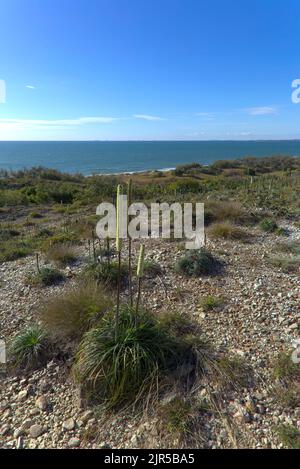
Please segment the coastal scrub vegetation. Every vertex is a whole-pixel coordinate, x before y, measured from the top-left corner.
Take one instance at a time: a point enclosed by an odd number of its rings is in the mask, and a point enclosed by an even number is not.
[[[278,224],[283,213],[298,227],[300,213],[299,198],[300,158],[275,157],[270,159],[250,159],[217,162],[207,167],[198,164],[182,165],[174,171],[132,175],[134,185],[128,175],[83,177],[40,168],[16,172],[0,172],[0,196],[1,216],[0,237],[1,245],[0,262],[9,261],[37,253],[37,273],[28,278],[28,284],[47,286],[65,280],[58,294],[47,297],[36,308],[36,317],[39,323],[23,330],[13,339],[9,351],[10,363],[17,369],[28,370],[42,366],[50,359],[67,350],[66,370],[72,365],[72,374],[88,404],[115,411],[133,405],[141,406],[153,403],[168,431],[180,439],[187,438],[200,413],[191,404],[192,392],[209,382],[222,402],[223,393],[247,388],[252,378],[251,369],[240,356],[229,356],[226,352],[213,349],[207,342],[198,324],[189,316],[188,286],[173,288],[185,308],[181,313],[169,308],[168,278],[164,284],[167,310],[156,311],[157,303],[148,302],[150,288],[164,280],[165,268],[164,258],[147,256],[144,245],[140,246],[138,258],[135,244],[123,243],[117,232],[116,242],[95,239],[95,226],[99,217],[91,215],[101,201],[116,201],[116,185],[120,194],[125,186],[131,200],[149,203],[156,201],[204,201],[209,247],[177,254],[174,269],[177,274],[195,278],[223,273],[223,253],[214,248],[215,242],[209,238],[246,242],[260,237],[271,239],[273,251],[265,256],[270,266],[294,273],[300,268],[300,250],[298,241],[277,242]],[[275,396],[284,406],[295,407],[299,405],[300,377],[289,357],[283,356],[274,364]],[[197,306],[217,317],[224,301],[217,291],[209,287],[205,297],[196,300]],[[289,431],[281,431],[281,438],[287,445],[297,437]],[[180,392],[163,406],[160,400],[175,390]],[[39,255],[42,261],[50,261],[56,268],[49,265],[39,266]],[[69,275],[62,269],[76,261],[74,269],[68,269]]]

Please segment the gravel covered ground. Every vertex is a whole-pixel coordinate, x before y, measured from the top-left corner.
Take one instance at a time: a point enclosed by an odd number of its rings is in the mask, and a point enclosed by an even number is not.
[[[286,409],[279,404],[274,393],[271,372],[271,363],[279,352],[291,348],[292,340],[300,337],[300,286],[299,273],[287,274],[268,264],[268,256],[282,238],[271,234],[262,234],[259,230],[253,229],[254,238],[251,243],[208,240],[207,247],[224,263],[224,271],[219,276],[198,278],[186,278],[175,273],[173,269],[176,258],[182,255],[177,243],[153,240],[146,243],[146,257],[157,261],[163,269],[163,275],[144,282],[143,303],[154,310],[175,310],[191,317],[200,323],[203,333],[217,350],[242,357],[252,370],[254,383],[250,386],[236,390],[230,390],[221,403],[218,412],[201,414],[201,410],[197,411],[202,422],[202,435],[199,439],[199,446],[216,448],[227,447],[277,448],[282,446],[277,437],[275,427],[282,423],[295,425],[300,431],[300,408]],[[68,363],[51,361],[45,368],[23,376],[7,376],[3,373],[0,383],[0,447],[51,448],[71,448],[108,447],[116,448],[161,447],[183,445],[161,428],[155,413],[131,415],[124,413],[107,418],[97,409],[83,409],[81,400],[68,372]],[[80,260],[75,267],[66,271],[68,278],[64,286],[48,287],[43,288],[25,285],[26,275],[35,270],[35,259],[31,257],[0,265],[0,306],[1,336],[8,340],[26,324],[30,324],[35,318],[39,303],[72,283],[80,271],[87,255],[86,248],[82,247]],[[222,298],[223,304],[218,308],[204,312],[200,301],[209,294]],[[284,221],[280,224],[289,230],[289,239],[300,239],[300,231]],[[213,390],[213,385],[203,383],[197,391],[200,400]]]

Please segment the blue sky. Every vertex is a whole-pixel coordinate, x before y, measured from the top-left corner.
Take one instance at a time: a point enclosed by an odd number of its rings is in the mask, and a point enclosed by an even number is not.
[[[300,138],[300,105],[291,103],[292,81],[300,77],[300,0],[60,0],[0,0],[0,78],[6,82],[6,102],[0,105],[0,140],[156,140],[265,139]]]

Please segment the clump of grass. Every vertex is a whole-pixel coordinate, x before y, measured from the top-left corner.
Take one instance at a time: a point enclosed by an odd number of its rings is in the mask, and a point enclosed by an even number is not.
[[[220,307],[223,303],[223,299],[218,297],[212,296],[208,296],[204,298],[203,299],[200,304],[203,310],[206,311],[211,311],[216,309]]]
[[[118,271],[119,267],[118,262],[113,261],[108,263],[104,262],[98,263],[93,263],[88,266],[85,271],[85,274],[89,277],[99,282],[104,283],[108,287],[112,288],[116,288],[118,283]],[[128,268],[127,264],[121,264],[120,273],[120,277],[121,285],[125,285],[127,281],[128,277]]]
[[[284,383],[280,383],[275,386],[274,390],[275,396],[277,400],[280,404],[286,408],[295,408],[300,406],[300,383],[296,381],[291,380]]]
[[[144,261],[144,271],[145,275],[150,277],[154,277],[161,274],[162,273],[162,269],[160,265],[156,262],[152,260],[148,259],[147,259],[145,260]]]
[[[136,311],[129,307],[121,307],[117,325],[113,314],[104,316],[98,327],[91,330],[85,334],[77,355],[75,371],[77,377],[80,381],[100,394],[102,401],[109,407],[115,407],[127,402],[131,402],[143,394],[153,386],[158,377],[159,372],[165,369],[168,360],[174,353],[170,338],[149,313],[140,313],[136,318]],[[116,326],[118,331],[117,336],[115,332]]]
[[[208,251],[204,248],[198,250],[190,250],[185,253],[177,262],[175,266],[175,272],[182,273],[189,276],[197,276],[214,274],[218,270],[220,266],[220,262]]]
[[[77,255],[75,250],[73,246],[66,244],[58,243],[52,245],[48,247],[45,253],[47,260],[53,262],[59,266],[64,267],[73,263],[76,261]]]
[[[286,242],[278,243],[276,246],[275,250],[285,253],[290,254],[297,256],[300,256],[300,242],[298,241],[288,241]]]
[[[273,266],[279,268],[283,271],[287,273],[291,273],[296,272],[300,270],[300,242],[296,240],[297,241],[292,241],[282,242],[277,244],[274,249],[274,254],[271,254],[268,258],[268,262]]]
[[[300,269],[300,255],[295,256],[279,255],[274,255],[269,258],[269,262],[271,265],[280,269],[284,272],[287,273],[291,273],[298,272]]]
[[[254,224],[256,220],[254,215],[246,211],[244,207],[240,203],[231,201],[211,200],[207,200],[205,203],[205,224],[209,224],[213,222],[219,222],[228,221],[235,224],[250,225]]]
[[[38,325],[33,325],[14,337],[9,347],[8,352],[9,362],[12,366],[14,368],[27,370],[32,369],[44,364],[49,354],[49,343],[45,331]]]
[[[261,221],[259,226],[262,231],[270,233],[275,232],[278,228],[278,226],[275,220],[271,218],[266,218]]]
[[[191,422],[194,416],[192,410],[191,403],[177,396],[173,398],[170,402],[162,406],[159,413],[162,421],[164,425],[170,433],[181,438],[182,438],[190,431],[191,427]]]
[[[117,323],[113,313],[104,316],[98,326],[85,334],[79,347],[74,370],[76,378],[90,394],[108,408],[118,407],[135,403],[148,396],[157,395],[158,382],[174,375],[174,371],[181,367],[188,368],[186,363],[193,364],[197,368],[199,353],[195,349],[200,346],[197,340],[188,335],[179,336],[175,330],[171,330],[159,318],[148,312],[137,310],[129,306],[121,306]]]
[[[29,284],[36,285],[51,286],[63,281],[65,278],[64,274],[58,270],[51,267],[41,267],[37,273],[38,274],[28,276],[27,281]]]
[[[292,361],[291,353],[285,352],[281,352],[277,357],[273,364],[273,375],[275,379],[282,380],[291,380],[291,379],[300,381],[300,366]]]
[[[277,429],[278,436],[284,446],[290,449],[300,449],[300,431],[295,427],[291,425],[280,425]]]
[[[274,377],[277,381],[274,387],[274,392],[275,396],[280,404],[291,409],[300,405],[300,369],[299,364],[294,363],[292,360],[292,354],[287,352],[281,352],[278,356],[274,362],[272,371]]]
[[[52,298],[48,299],[41,305],[40,314],[40,318],[47,331],[56,338],[69,339],[79,339],[83,333],[96,323],[111,306],[111,299],[107,294],[105,288],[100,284],[93,282],[84,282],[77,285],[68,291]]]
[[[228,387],[228,386],[236,388],[241,387],[247,387],[251,378],[251,374],[249,368],[245,362],[242,357],[236,356],[226,356],[224,355],[219,358],[217,358],[213,364],[213,366],[216,372],[215,378],[219,384],[223,387]]]
[[[220,239],[221,238],[231,240],[244,241],[248,241],[250,238],[250,233],[243,229],[237,226],[224,222],[226,223],[216,223],[210,226],[208,230],[209,235],[214,238]]]

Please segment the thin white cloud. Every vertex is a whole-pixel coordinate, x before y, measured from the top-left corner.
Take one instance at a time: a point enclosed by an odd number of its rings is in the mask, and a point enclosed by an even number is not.
[[[24,127],[30,127],[35,126],[42,127],[46,126],[50,127],[71,126],[80,126],[90,124],[108,124],[120,119],[113,117],[79,117],[81,118],[71,119],[48,120],[38,119],[14,119],[0,118],[0,127],[9,125],[14,126],[16,125]]]
[[[36,87],[32,85],[25,85],[26,88],[29,89],[33,90],[37,88]]]
[[[267,106],[263,106],[261,107],[257,107],[247,108],[246,111],[249,115],[255,116],[264,115],[274,115],[278,113],[278,109],[275,107]]]
[[[140,114],[137,114],[133,115],[134,118],[143,120],[148,121],[161,121],[165,120],[164,118],[156,116]]]

